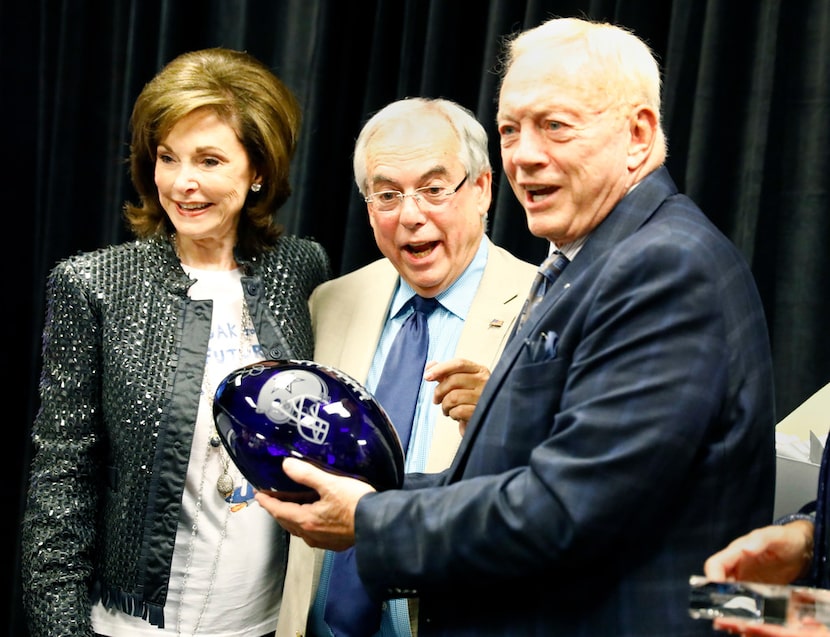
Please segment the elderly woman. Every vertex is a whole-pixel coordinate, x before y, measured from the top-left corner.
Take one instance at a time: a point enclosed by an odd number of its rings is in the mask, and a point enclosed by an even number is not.
[[[289,164],[295,150],[301,114],[295,97],[267,67],[246,53],[216,48],[187,53],[171,61],[140,93],[131,116],[131,176],[141,201],[126,204],[124,213],[136,240],[65,259],[54,268],[48,279],[39,411],[33,427],[34,454],[22,542],[25,603],[32,637],[63,635],[230,635],[252,637],[272,634],[279,613],[287,550],[287,534],[259,506],[245,506],[253,492],[220,445],[211,414],[215,388],[229,371],[265,358],[311,358],[314,347],[306,299],[314,287],[331,276],[328,257],[317,242],[285,235],[273,217],[290,194]]]

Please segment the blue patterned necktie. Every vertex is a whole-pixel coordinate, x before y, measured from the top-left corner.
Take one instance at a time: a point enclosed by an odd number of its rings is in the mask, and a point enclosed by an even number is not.
[[[404,452],[407,450],[429,345],[429,336],[427,322],[428,317],[440,303],[435,299],[414,295],[409,301],[413,310],[401,327],[392,344],[374,394],[389,416],[399,435]]]
[[[546,259],[539,268],[517,323],[518,328],[522,325],[534,309],[541,301],[549,288],[555,281],[570,261],[560,251],[556,250],[550,255]]]
[[[386,359],[374,396],[383,407],[398,432],[405,453],[408,446],[429,343],[427,320],[430,313],[440,304],[433,298],[426,298],[415,295],[410,300],[413,311],[402,325],[394,340]],[[364,588],[357,572],[354,552],[352,548],[333,554],[324,618],[335,637],[366,637],[374,634],[379,630],[381,614],[381,603],[370,598]]]

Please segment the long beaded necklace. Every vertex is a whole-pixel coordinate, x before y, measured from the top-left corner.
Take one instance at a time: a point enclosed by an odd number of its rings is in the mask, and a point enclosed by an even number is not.
[[[186,565],[182,580],[176,630],[178,637],[182,636],[182,610],[189,581],[189,577],[193,558],[195,542],[198,531],[198,519],[201,511],[206,472],[205,468],[208,462],[207,456],[203,465],[198,495],[195,505],[195,512],[191,528],[191,534]],[[227,534],[227,527],[230,516],[229,506],[225,515],[217,548],[211,568],[208,587],[199,613],[191,634],[196,635],[200,626],[214,589],[222,547]],[[206,456],[210,455],[212,450],[208,449]]]
[[[219,493],[223,498],[227,498],[234,490],[234,481],[230,474],[230,457],[222,446],[219,436],[215,432],[209,439],[210,448],[217,450],[222,468],[222,472],[217,480],[216,487]],[[242,308],[240,330],[239,367],[243,364],[242,357],[246,355],[254,344],[252,337],[255,333],[247,304],[243,299],[241,304]],[[202,384],[202,394],[208,402],[211,412],[215,389],[210,381],[207,366]],[[175,253],[180,262],[182,261],[179,246],[178,235],[174,232],[171,237]],[[201,502],[202,490],[200,486],[199,497],[199,503]]]
[[[183,574],[179,596],[179,609],[176,626],[176,635],[182,637],[182,615],[192,567],[200,516],[203,507],[207,469],[213,455],[219,459],[221,471],[216,483],[216,489],[224,501],[234,492],[235,484],[230,470],[231,464],[230,457],[221,445],[221,441],[215,431],[211,430],[205,448],[205,452],[195,501],[186,561]],[[208,579],[208,586],[193,628],[190,634],[195,636],[200,628],[215,586],[222,549],[227,533],[231,510],[230,505],[225,508],[224,517]],[[256,342],[254,326],[246,302],[242,297],[237,366],[241,366],[250,354]],[[202,394],[208,413],[212,414],[212,407],[215,387],[210,378],[209,365],[206,365],[202,386]],[[177,236],[173,235],[173,243],[179,257]]]
[[[216,483],[216,488],[220,496],[225,500],[233,491],[235,486],[233,478],[230,473],[230,458],[222,446],[217,434],[213,433],[208,439],[198,490],[196,497],[186,564],[182,579],[180,595],[180,608],[177,620],[177,636],[182,637],[182,610],[189,582],[200,515],[204,499],[207,468],[211,457],[218,454],[221,465],[221,473]],[[196,635],[200,627],[213,592],[224,541],[227,535],[227,528],[231,513],[231,506],[227,505],[225,512],[219,539],[209,575],[208,586],[191,635]],[[247,305],[243,298],[242,307],[240,333],[240,352],[250,352],[254,343],[252,337],[254,329]],[[206,374],[203,381],[203,394],[210,412],[212,412],[214,389]],[[239,365],[243,364],[240,358]]]

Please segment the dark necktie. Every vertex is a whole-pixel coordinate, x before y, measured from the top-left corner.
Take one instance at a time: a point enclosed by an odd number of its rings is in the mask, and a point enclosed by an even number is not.
[[[542,264],[538,270],[527,299],[524,305],[517,325],[520,327],[543,298],[546,292],[555,281],[570,261],[562,253],[557,250],[552,253]]]
[[[412,429],[416,405],[429,345],[427,318],[439,304],[435,299],[416,296],[410,299],[413,311],[402,325],[394,340],[386,359],[374,396],[383,407],[398,432],[404,451],[407,449]],[[366,637],[377,632],[380,626],[381,604],[368,596],[358,575],[353,548],[333,554],[324,618],[336,637]]]
[[[398,432],[405,453],[407,449],[412,428],[416,405],[421,383],[429,345],[429,336],[427,322],[428,317],[439,304],[434,298],[426,298],[416,295],[409,299],[413,310],[404,322],[394,340],[388,354],[379,380],[373,395],[384,408]]]

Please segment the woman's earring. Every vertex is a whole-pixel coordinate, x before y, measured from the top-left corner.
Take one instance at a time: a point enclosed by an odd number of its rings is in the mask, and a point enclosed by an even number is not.
[[[258,193],[261,189],[262,185],[259,183],[253,183],[250,188],[251,192]]]

